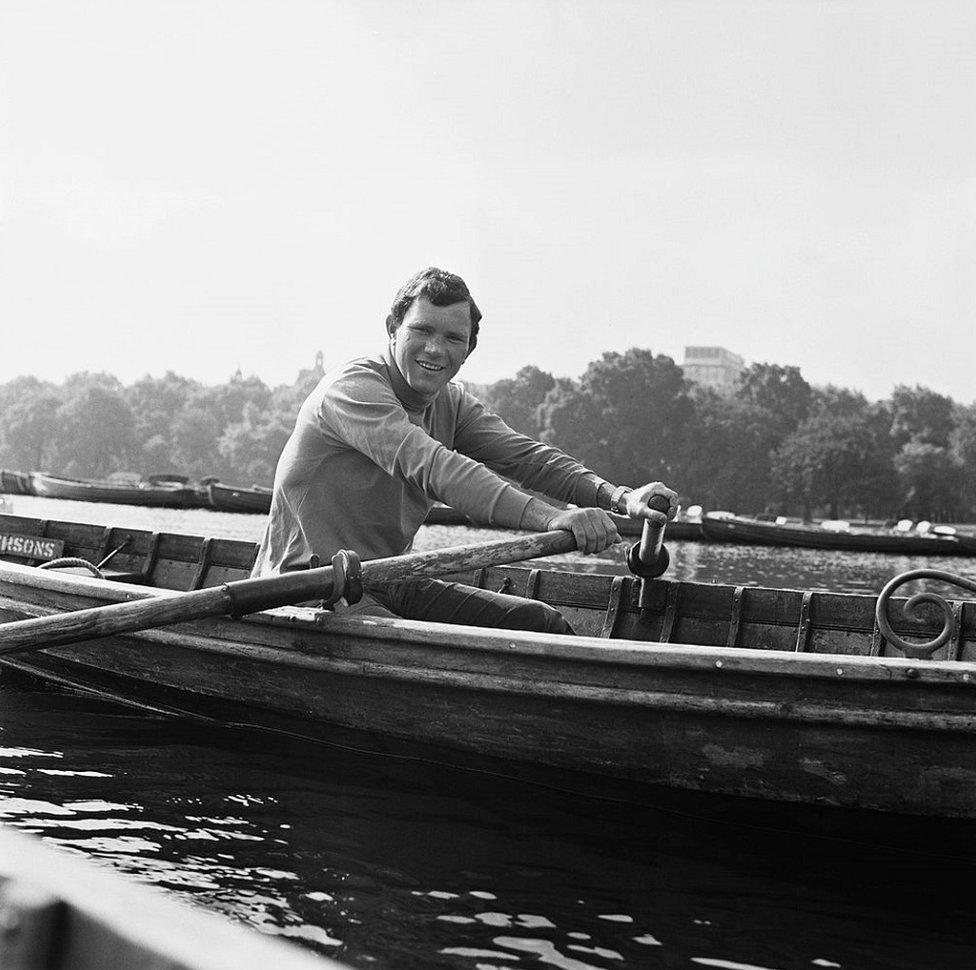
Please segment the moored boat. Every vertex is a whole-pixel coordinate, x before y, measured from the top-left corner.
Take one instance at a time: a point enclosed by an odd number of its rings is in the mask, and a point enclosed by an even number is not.
[[[201,481],[201,490],[206,499],[205,504],[219,511],[239,513],[269,514],[271,504],[272,490],[258,485],[247,486],[227,485],[214,478],[208,478]]]
[[[427,758],[527,777],[554,776],[562,783],[629,793],[663,787],[773,801],[854,808],[912,815],[976,818],[976,604],[954,604],[952,631],[932,649],[912,646],[943,631],[942,615],[929,605],[919,621],[904,617],[899,600],[890,602],[891,637],[878,626],[875,596],[704,584],[504,566],[457,575],[456,579],[545,601],[561,609],[580,635],[567,637],[347,615],[305,607],[284,607],[236,619],[209,619],[0,657],[11,668],[159,711],[207,717],[375,751],[408,752]],[[5,621],[216,586],[247,576],[257,550],[252,543],[0,515],[0,532],[8,537],[0,566],[0,619]],[[103,565],[96,575],[70,575],[32,565],[61,555]]]
[[[156,507],[195,508],[200,505],[197,490],[182,477],[154,476],[147,480],[122,481],[72,479],[35,472],[30,475],[33,495],[50,498]]]
[[[709,513],[702,517],[701,529],[706,541],[771,546],[782,546],[856,552],[873,552],[915,556],[976,556],[976,539],[970,536],[932,532],[897,532],[892,530],[844,529],[826,528],[821,525],[809,525],[758,520],[739,516],[719,515]]]
[[[431,508],[425,521],[425,525],[461,525],[481,527],[467,516],[448,506],[438,503]],[[669,539],[677,541],[684,540],[694,541],[703,539],[700,527],[700,519],[679,518],[667,525]],[[611,513],[610,516],[614,521],[621,536],[626,537],[640,536],[642,529],[642,521]]]
[[[208,478],[201,481],[200,491],[204,498],[204,505],[219,511],[238,513],[268,514],[270,510],[272,490],[258,485],[244,486],[225,484],[214,478]],[[429,511],[425,520],[425,525],[446,526],[469,526],[485,528],[464,514],[442,503],[435,503]],[[700,528],[700,520],[680,518],[668,525],[668,536],[673,540],[698,540],[703,539]],[[621,536],[632,537],[641,534],[642,523],[628,517],[612,514]]]
[[[31,477],[29,473],[5,469],[0,469],[0,493],[29,495],[32,494]]]

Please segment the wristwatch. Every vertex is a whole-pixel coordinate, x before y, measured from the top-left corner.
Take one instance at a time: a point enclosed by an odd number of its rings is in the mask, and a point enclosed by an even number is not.
[[[624,500],[631,490],[628,486],[618,486],[613,493],[610,502],[610,511],[614,512],[621,515],[627,515],[626,505]]]

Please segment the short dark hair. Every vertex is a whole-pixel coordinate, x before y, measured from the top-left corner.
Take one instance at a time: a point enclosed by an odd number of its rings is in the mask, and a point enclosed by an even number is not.
[[[394,299],[390,315],[394,323],[394,330],[400,326],[409,308],[418,297],[425,296],[434,306],[448,306],[465,301],[469,307],[471,323],[471,333],[469,343],[469,352],[475,348],[482,316],[464,280],[458,275],[436,267],[428,267],[415,274],[401,286]]]

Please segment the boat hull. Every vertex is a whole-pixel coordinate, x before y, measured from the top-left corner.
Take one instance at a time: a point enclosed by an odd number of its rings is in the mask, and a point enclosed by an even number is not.
[[[250,487],[228,485],[218,482],[209,481],[204,487],[208,505],[215,510],[234,513],[265,514],[270,513],[272,490],[254,486]]]
[[[956,661],[919,664],[899,658],[841,657],[578,637],[567,642],[535,634],[439,626],[401,620],[357,619],[290,607],[244,620],[219,619],[18,655],[4,661],[16,669],[154,709],[224,720],[377,751],[424,750],[435,760],[467,766],[507,767],[516,776],[563,774],[624,790],[660,786],[790,803],[857,808],[904,814],[976,818],[976,664]],[[88,606],[156,592],[46,573],[26,586],[4,569],[0,620]]]
[[[713,518],[707,515],[702,519],[701,530],[706,540],[716,542],[874,553],[884,553],[913,556],[976,556],[976,541],[966,537],[902,534],[866,531],[835,532],[817,527],[780,525],[741,518]]]
[[[127,485],[108,482],[65,479],[34,472],[31,477],[33,494],[43,497],[79,501],[157,507],[194,508],[201,506],[201,502],[195,488],[186,484],[170,483],[145,483],[137,485]]]
[[[30,474],[21,472],[4,469],[0,469],[0,493],[13,494],[28,495],[32,494],[31,479]]]

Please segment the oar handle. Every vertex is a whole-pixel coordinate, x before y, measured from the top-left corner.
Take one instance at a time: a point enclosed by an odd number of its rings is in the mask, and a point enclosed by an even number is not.
[[[659,522],[645,519],[640,540],[630,548],[627,559],[628,565],[632,573],[643,578],[654,578],[664,573],[670,564],[670,557],[667,549],[663,544],[666,522]],[[648,502],[649,508],[666,514],[669,508],[669,502],[664,496],[655,495]]]

